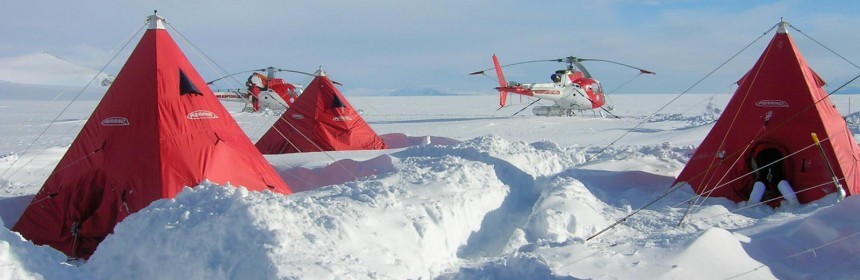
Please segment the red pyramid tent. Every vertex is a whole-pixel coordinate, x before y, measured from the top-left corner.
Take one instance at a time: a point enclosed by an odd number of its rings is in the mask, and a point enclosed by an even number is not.
[[[276,154],[300,152],[311,152],[341,150],[359,150],[386,149],[387,145],[382,140],[353,108],[325,74],[320,70],[317,75],[295,102],[256,143],[256,147],[264,154]]]
[[[241,185],[251,190],[270,190],[288,195],[291,190],[254,146],[184,55],[163,26],[162,19],[157,16],[150,16],[150,25],[109,89],[68,150],[13,228],[36,244],[47,244],[70,256],[88,258],[104,238],[113,231],[114,225],[158,199],[173,197],[186,186],[195,186],[206,179],[219,184]]]
[[[753,182],[772,178],[762,201],[773,199],[770,205],[778,206],[782,198],[779,191],[774,189],[773,181],[783,179],[790,183],[800,203],[808,203],[838,190],[832,179],[828,163],[833,166],[833,172],[848,195],[860,192],[860,178],[858,174],[858,145],[845,121],[829,98],[824,88],[825,82],[809,66],[786,29],[787,23],[781,22],[776,34],[762,55],[749,72],[738,82],[739,86],[720,117],[677,178],[675,182],[687,182],[699,195],[725,197],[738,202],[750,198]],[[822,140],[821,145],[825,156],[815,145],[810,133],[816,133]]]

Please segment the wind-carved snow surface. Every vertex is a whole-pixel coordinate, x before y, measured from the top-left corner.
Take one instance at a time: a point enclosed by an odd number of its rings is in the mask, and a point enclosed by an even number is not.
[[[704,110],[700,113],[691,115],[687,115],[682,112],[680,113],[659,113],[647,116],[647,121],[652,123],[671,122],[679,122],[682,124],[677,127],[682,129],[686,128],[690,128],[708,125],[717,121],[722,113],[722,109],[714,103],[714,97],[710,97],[704,106]]]
[[[266,156],[281,175],[300,192],[288,196],[205,183],[185,190],[175,198],[159,200],[119,224],[88,261],[65,262],[65,256],[49,247],[32,245],[5,227],[0,229],[0,277],[22,279],[362,279],[853,279],[860,270],[860,217],[860,198],[852,196],[837,204],[834,195],[806,205],[774,209],[764,206],[747,207],[721,198],[696,199],[694,192],[684,187],[667,193],[695,147],[688,138],[701,137],[709,124],[680,128],[675,120],[664,120],[632,132],[640,143],[607,145],[615,126],[627,122],[607,119],[485,118],[474,119],[458,117],[454,120],[409,121],[387,120],[393,128],[448,125],[460,132],[496,130],[500,133],[468,138],[387,134],[396,148],[379,151],[359,151]],[[0,199],[3,220],[15,219],[26,206],[28,194]],[[517,136],[572,122],[552,140],[516,141]],[[15,192],[30,190],[42,173],[3,182],[17,186]],[[516,124],[539,124],[529,128]],[[688,210],[688,200],[696,203]]]
[[[3,224],[5,226],[0,229],[0,279],[61,279],[71,276],[79,275],[77,269],[71,266],[63,264],[67,258],[64,254],[50,247],[44,246],[36,246],[22,238],[19,234],[12,232],[7,228],[12,226]],[[0,223],[4,223],[1,219]]]
[[[493,167],[485,163],[465,160],[458,156],[418,157],[395,158],[394,169],[372,179],[331,186],[288,196],[207,185],[187,189],[174,199],[158,201],[143,211],[130,217],[117,227],[115,233],[99,246],[99,256],[93,256],[84,268],[98,278],[118,277],[126,278],[155,271],[176,279],[229,278],[294,278],[325,279],[341,277],[402,279],[437,275],[455,264],[457,250],[480,225],[484,214],[498,208],[508,193],[508,188],[494,176]],[[164,262],[141,261],[161,258]]]

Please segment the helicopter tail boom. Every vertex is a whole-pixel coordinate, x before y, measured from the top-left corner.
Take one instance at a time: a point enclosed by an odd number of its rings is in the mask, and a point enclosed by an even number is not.
[[[494,53],[493,59],[495,70],[499,81],[500,87],[496,88],[500,94],[500,106],[505,108],[506,104],[508,92],[507,89],[507,82],[505,78],[499,61],[496,55]]]

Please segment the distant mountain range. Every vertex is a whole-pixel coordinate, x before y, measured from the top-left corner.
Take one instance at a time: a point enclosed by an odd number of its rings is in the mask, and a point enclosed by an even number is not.
[[[49,100],[54,99],[67,100],[75,98],[82,100],[97,100],[102,98],[108,88],[107,86],[100,86],[96,85],[90,86],[85,89],[81,86],[40,85],[16,83],[0,81],[0,100]]]
[[[0,99],[31,100],[47,100],[56,98],[65,99],[75,98],[88,99],[99,99],[107,89],[112,82],[115,76],[78,65],[47,52],[37,52],[18,56],[6,57],[0,57]],[[91,82],[90,86],[82,92],[81,88]]]
[[[33,53],[9,57],[0,57],[0,82],[29,85],[64,86],[83,86],[93,81],[93,86],[102,86],[109,85],[113,80],[115,76],[82,66],[81,66],[47,52],[43,52]]]
[[[480,94],[484,94],[484,92],[479,93],[459,92],[433,87],[424,86],[422,87],[408,87],[390,91],[380,91],[362,90],[358,92],[349,92],[353,95],[364,96],[456,96]],[[487,93],[495,93],[495,91],[487,91]]]
[[[366,96],[445,96],[460,95],[455,93],[437,88],[431,87],[409,87],[390,91],[383,91],[363,90],[356,92],[357,91],[349,92],[353,95]]]

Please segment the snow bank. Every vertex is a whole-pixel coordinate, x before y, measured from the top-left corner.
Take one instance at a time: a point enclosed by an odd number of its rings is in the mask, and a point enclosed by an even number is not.
[[[673,264],[673,270],[661,277],[679,279],[692,275],[699,275],[698,279],[725,279],[729,275],[738,279],[777,279],[766,266],[750,257],[743,248],[740,241],[731,233],[723,229],[717,228],[711,228],[705,232],[682,250],[679,254],[666,262]]]
[[[390,133],[381,135],[380,136],[389,148],[402,148],[420,145],[451,145],[461,142],[452,138],[433,136],[411,136],[401,133]]]
[[[804,215],[789,213],[778,213],[765,219],[778,225],[767,227],[750,235],[752,241],[745,246],[752,256],[768,264],[778,278],[839,279],[854,279],[860,269],[860,258],[856,258],[860,250],[860,218],[855,214],[860,212],[860,196],[851,196],[838,203]],[[813,203],[795,211],[800,212],[822,207]]]
[[[9,231],[4,225],[2,220],[0,220],[0,259],[0,279],[66,279],[75,277],[78,273],[72,266],[65,264],[66,258],[62,253],[46,246],[37,246],[25,240],[19,234]]]
[[[9,225],[9,229],[15,224],[23,213],[27,206],[33,199],[34,195],[24,195],[24,196],[0,198],[0,218]]]
[[[469,140],[456,146],[457,148],[471,150],[474,152],[486,153],[488,155],[510,163],[517,168],[535,177],[546,176],[558,173],[585,161],[585,153],[584,149],[575,147],[569,148],[561,148],[555,143],[548,141],[542,141],[531,143],[520,141],[512,142],[495,135],[488,135]]]
[[[84,268],[96,278],[132,278],[136,275],[156,275],[161,279],[245,278],[250,279],[283,278],[329,279],[338,277],[399,279],[435,276],[455,264],[457,250],[480,225],[484,215],[498,207],[508,190],[495,176],[491,166],[450,156],[437,158],[406,158],[396,164],[398,171],[375,179],[351,182],[287,196],[207,185],[185,190],[174,199],[157,201],[142,211],[129,217],[104,241]]]
[[[477,266],[468,266],[461,268],[456,272],[442,275],[436,279],[454,280],[487,279],[509,280],[531,279],[556,279],[561,280],[568,279],[573,280],[577,278],[569,276],[558,276],[553,273],[546,260],[530,254],[515,254],[513,256],[490,261]]]
[[[666,278],[819,278],[850,278],[860,259],[853,258],[860,249],[860,221],[849,213],[860,211],[860,198],[851,197],[832,207],[833,201],[822,201],[791,209],[745,208],[721,198],[704,199],[685,216],[687,201],[696,195],[687,187],[666,193],[693,146],[676,146],[668,143],[618,146],[602,150],[600,146],[561,146],[551,141],[524,142],[490,135],[448,143],[435,143],[405,136],[406,147],[379,151],[267,157],[291,185],[302,191],[291,196],[206,184],[184,190],[177,198],[160,200],[123,221],[101,245],[90,260],[78,267],[63,264],[64,256],[49,248],[34,246],[9,231],[0,232],[0,263],[11,278],[86,279],[155,277],[169,279],[233,278],[384,279],[424,278],[457,279],[589,278],[606,279]],[[0,200],[3,219],[16,215],[4,209],[20,208],[25,196]],[[585,240],[616,222],[620,223],[593,239]],[[663,196],[660,200],[630,217],[633,212]]]
[[[392,158],[388,155],[382,155],[366,161],[359,161],[348,159],[338,160],[327,166],[319,168],[296,167],[277,171],[294,192],[300,192],[310,190],[329,185],[340,184],[364,178],[375,175],[397,171],[393,165]]]
[[[559,243],[571,240],[577,240],[581,242],[603,228],[607,227],[610,223],[603,214],[606,205],[595,197],[581,182],[573,179],[556,181],[542,193],[525,225],[524,230],[528,237],[529,243],[552,242]]]

